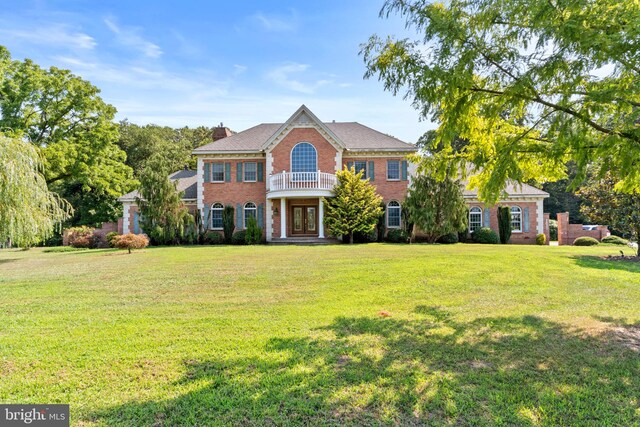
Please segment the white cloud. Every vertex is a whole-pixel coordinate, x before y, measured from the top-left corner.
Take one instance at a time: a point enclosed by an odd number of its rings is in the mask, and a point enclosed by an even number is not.
[[[85,33],[71,29],[69,26],[61,24],[50,24],[46,26],[39,26],[35,28],[22,28],[18,29],[9,27],[4,23],[0,27],[0,37],[6,40],[10,40],[37,45],[63,47],[65,48],[89,50],[94,48],[97,44],[94,38]]]
[[[267,78],[276,84],[282,87],[292,91],[308,94],[312,94],[320,87],[333,82],[330,80],[324,79],[320,79],[310,83],[304,83],[289,76],[292,74],[299,74],[311,68],[308,64],[290,63],[278,67],[274,69],[267,74]]]
[[[289,14],[285,15],[277,14],[267,14],[260,12],[258,12],[250,16],[249,19],[251,22],[259,24],[264,30],[271,32],[290,32],[296,30],[298,23],[297,15],[294,10],[291,10]]]
[[[236,74],[240,74],[245,72],[248,68],[247,66],[242,65],[238,64],[234,64],[235,75]]]
[[[161,56],[163,52],[158,45],[144,39],[140,34],[140,29],[132,27],[122,27],[117,24],[115,18],[111,17],[104,18],[105,25],[114,33],[118,42],[124,46],[132,48],[151,58],[157,58]]]

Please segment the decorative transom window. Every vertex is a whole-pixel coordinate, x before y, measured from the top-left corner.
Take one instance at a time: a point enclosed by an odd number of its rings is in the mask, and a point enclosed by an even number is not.
[[[472,207],[469,212],[469,231],[472,232],[482,227],[482,209],[478,207]]]
[[[512,208],[511,206],[511,225],[512,231],[518,232],[522,232],[522,212],[521,208],[517,206],[513,206]]]
[[[211,163],[211,181],[214,182],[224,182],[225,178],[224,167],[224,163]]]
[[[256,182],[257,180],[257,163],[255,162],[248,162],[243,164],[244,170],[244,182]]]
[[[387,163],[387,180],[400,180],[400,161],[398,160],[388,160]]]
[[[246,229],[248,224],[248,220],[251,216],[252,217],[257,220],[257,209],[255,203],[251,202],[247,202],[244,206],[244,228]]]
[[[387,228],[399,228],[401,224],[401,206],[399,202],[395,201],[390,201],[387,206]]]
[[[355,169],[355,173],[357,174],[361,171],[363,172],[362,176],[362,180],[367,178],[367,162],[365,161],[355,161],[354,164]]]
[[[210,212],[211,220],[211,229],[223,229],[222,213],[224,208],[221,203],[214,203],[211,208],[211,214]]]
[[[314,181],[319,178],[315,175],[318,171],[318,153],[315,147],[307,142],[299,142],[291,151],[291,170],[292,174],[291,179],[293,181]]]

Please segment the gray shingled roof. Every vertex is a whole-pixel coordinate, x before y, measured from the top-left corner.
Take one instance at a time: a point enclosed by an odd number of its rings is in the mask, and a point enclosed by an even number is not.
[[[356,122],[330,122],[325,124],[340,140],[345,146],[347,150],[359,151],[374,150],[387,150],[412,152],[417,150],[415,145],[404,142],[398,139],[375,130]],[[200,147],[194,150],[194,154],[210,152],[260,152],[263,144],[281,127],[283,123],[264,123],[227,137]]]
[[[178,191],[184,191],[183,200],[193,199],[197,199],[197,172],[193,170],[180,170],[169,175],[169,179],[172,181],[177,181],[177,187]],[[119,201],[130,201],[135,199],[140,196],[139,191],[135,190],[118,198]]]
[[[519,197],[549,197],[549,193],[527,184],[523,184],[512,181],[508,181],[505,187],[504,191],[507,196],[512,197],[514,196]],[[477,189],[471,190],[466,189],[466,184],[463,190],[463,196],[468,198],[473,197],[477,197],[478,193]]]

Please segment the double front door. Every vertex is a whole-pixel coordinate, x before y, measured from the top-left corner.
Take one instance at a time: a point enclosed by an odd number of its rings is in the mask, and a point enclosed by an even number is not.
[[[317,225],[318,217],[317,219],[318,210],[317,206],[294,206],[291,207],[292,211],[292,234],[301,235],[318,235],[318,230]]]

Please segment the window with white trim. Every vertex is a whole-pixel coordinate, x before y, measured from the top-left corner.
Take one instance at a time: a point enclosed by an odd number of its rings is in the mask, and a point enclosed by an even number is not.
[[[214,203],[211,207],[210,218],[211,223],[210,229],[223,229],[222,213],[224,208],[221,203]]]
[[[513,232],[522,232],[522,209],[518,206],[514,206],[510,208],[511,214],[511,227]]]
[[[257,163],[255,162],[248,162],[243,164],[244,173],[244,177],[243,181],[246,182],[256,182],[257,180]]]
[[[225,169],[224,163],[211,163],[211,182],[224,182],[225,180],[225,173],[224,169]]]
[[[362,179],[366,179],[368,175],[366,174],[368,173],[367,168],[367,162],[365,161],[355,161],[354,163],[355,173],[357,174],[361,171],[363,172],[362,177]]]
[[[247,202],[244,206],[244,228],[246,229],[248,224],[248,220],[250,216],[257,220],[257,208],[254,202]]]
[[[400,161],[398,160],[388,160],[387,163],[387,180],[392,181],[396,181],[400,180]]]
[[[399,202],[395,201],[390,201],[387,205],[387,228],[399,228],[401,225],[401,206]]]
[[[317,150],[312,144],[305,142],[300,142],[291,150],[291,172],[293,173],[292,178],[293,181],[315,181],[317,178],[316,174],[318,170],[317,159]]]
[[[472,207],[469,211],[469,232],[473,232],[478,229],[482,227],[482,209],[478,207]]]

